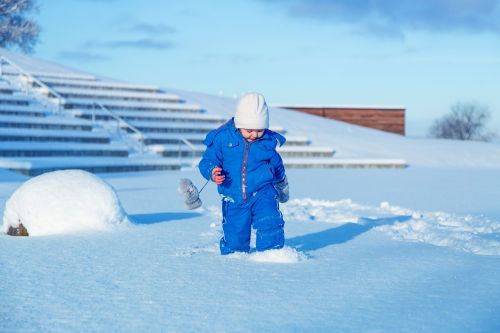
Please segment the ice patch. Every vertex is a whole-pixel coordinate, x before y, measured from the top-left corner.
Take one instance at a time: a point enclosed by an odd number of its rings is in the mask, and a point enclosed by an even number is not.
[[[228,255],[228,258],[237,259],[244,259],[255,262],[266,263],[270,263],[289,264],[301,262],[307,260],[306,255],[290,247],[286,246],[280,249],[273,249],[265,251],[259,252],[245,253],[239,252]]]
[[[19,187],[6,202],[3,218],[3,229],[6,233],[10,226],[17,228],[21,222],[27,229],[30,236],[38,236],[73,233],[87,231],[97,231],[108,230],[121,223],[129,221],[113,188],[98,177],[88,172],[81,170],[65,170],[46,173],[28,180]]]

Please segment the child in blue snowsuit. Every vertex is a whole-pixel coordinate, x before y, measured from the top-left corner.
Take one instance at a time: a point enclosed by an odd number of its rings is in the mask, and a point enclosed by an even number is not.
[[[210,179],[218,184],[218,192],[222,195],[223,235],[220,241],[220,250],[222,255],[237,252],[248,252],[250,248],[251,228],[256,229],[256,251],[262,251],[272,249],[278,249],[284,247],[284,221],[277,201],[284,202],[288,201],[288,185],[282,160],[275,147],[284,144],[285,140],[283,136],[268,129],[269,125],[268,109],[263,96],[255,93],[245,95],[239,99],[235,115],[232,119],[207,135],[204,143],[207,147],[202,159],[199,164],[199,170],[206,179]]]

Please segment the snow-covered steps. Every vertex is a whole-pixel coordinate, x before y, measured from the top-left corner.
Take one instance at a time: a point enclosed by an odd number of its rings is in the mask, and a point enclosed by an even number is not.
[[[177,156],[188,157],[197,157],[202,156],[205,150],[205,146],[200,144],[196,144],[189,146],[185,144],[165,144],[163,145],[149,145],[148,149],[166,157],[173,157]],[[288,157],[332,157],[335,152],[333,149],[325,147],[315,147],[289,146],[291,147],[284,146],[277,149],[280,154],[283,158]]]
[[[35,76],[50,87],[57,89],[64,88],[73,88],[97,90],[124,91],[147,93],[160,93],[161,91],[158,87],[150,85],[144,85],[127,83],[110,81],[100,81],[93,77],[90,79],[81,79],[70,77],[60,77],[45,75],[39,75],[35,73]],[[177,100],[181,100],[178,97]]]
[[[6,94],[1,94],[0,97],[0,105],[17,105],[26,106],[30,104],[30,98],[24,95],[18,94],[12,94],[14,95]]]
[[[98,100],[104,99],[105,100],[125,100],[145,102],[157,102],[180,103],[181,101],[179,97],[172,94],[156,92],[139,92],[127,90],[109,89],[104,90],[95,88],[91,89],[84,87],[54,87],[59,94],[66,98],[90,98]]]
[[[151,171],[168,170],[181,170],[181,165],[178,159],[171,159],[141,156],[143,157],[135,157],[121,158],[117,157],[101,158],[66,157],[52,158],[47,157],[31,158],[6,159],[0,158],[0,168],[4,168],[24,174],[33,176],[52,171],[67,169],[80,169],[96,173],[123,172]]]
[[[198,113],[203,111],[201,107],[197,105],[180,103],[156,102],[145,102],[122,100],[99,99],[101,100],[90,98],[67,98],[65,101],[65,109],[96,109],[96,102],[111,110],[126,110],[149,111],[185,112],[194,112]]]
[[[84,131],[62,130],[48,130],[24,128],[0,128],[0,141],[21,141],[28,142],[26,141],[45,142],[68,142],[91,143],[97,143],[106,144],[110,143],[110,138],[107,133],[98,131]]]
[[[205,134],[213,130],[219,126],[211,123],[203,123],[181,122],[177,122],[165,121],[161,122],[145,121],[131,121],[130,123],[138,129],[143,132],[149,133],[153,132],[160,133],[203,133]]]
[[[188,113],[184,114],[177,112],[142,111],[118,110],[113,110],[113,113],[125,120],[134,120],[156,122],[168,121],[171,122],[193,122],[220,124],[226,120],[220,116],[201,113]],[[101,109],[85,109],[81,110],[74,110],[68,111],[76,117],[87,119],[106,120],[113,120],[113,117],[109,113]]]
[[[0,95],[5,95],[3,94],[10,95],[14,93],[14,90],[7,82],[0,79]]]
[[[92,131],[92,123],[86,120],[80,119],[54,116],[46,117],[8,116],[0,115],[0,127],[7,128],[28,128],[49,129],[72,130]]]
[[[54,79],[57,80],[72,80],[84,81],[92,82],[98,79],[93,75],[88,74],[76,71],[59,71],[61,70],[53,71],[47,71],[33,70],[29,72],[38,79],[42,81]]]
[[[0,105],[0,115],[22,116],[39,117],[43,117],[47,114],[47,110],[46,110],[40,106],[36,105]]]
[[[180,135],[173,133],[158,133],[152,132],[150,133],[145,133],[144,143],[147,145],[156,144],[179,144],[184,145],[184,140],[186,140],[192,144],[201,144],[205,138],[206,134],[191,133],[187,133],[180,136]],[[307,137],[297,136],[287,136],[285,146],[306,146],[310,145],[310,141]]]
[[[130,123],[143,132],[150,133],[187,133],[191,134],[195,133],[199,134],[201,133],[206,134],[215,129],[219,126],[219,124],[205,123],[188,122],[187,120],[184,122],[179,122],[165,121],[161,122],[145,121],[137,120],[139,121],[131,121]],[[271,127],[270,129],[276,132],[280,133],[284,133],[286,131],[280,127]]]
[[[299,136],[286,136],[286,141],[285,146],[307,146],[311,144],[311,142],[307,137]]]
[[[75,143],[61,142],[53,143],[49,145],[44,142],[0,142],[0,157],[30,157],[53,156],[102,156],[127,157],[129,153],[128,151],[128,147],[122,144],[109,144]]]
[[[376,159],[354,158],[350,159],[344,158],[316,158],[312,159],[296,158],[284,158],[284,163],[287,168],[396,168],[400,169],[408,167],[407,161],[402,159]]]

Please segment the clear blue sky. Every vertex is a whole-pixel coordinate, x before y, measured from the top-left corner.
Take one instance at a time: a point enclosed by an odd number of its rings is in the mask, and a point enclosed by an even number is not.
[[[474,101],[489,106],[493,116],[490,128],[500,131],[500,0],[267,0],[177,0],[154,1],[150,0],[60,0],[56,1],[38,1],[39,11],[35,15],[42,28],[41,39],[35,50],[35,56],[101,75],[132,82],[154,84],[163,87],[190,90],[233,97],[247,91],[261,91],[271,104],[368,105],[401,105],[407,107],[407,131],[409,135],[424,135],[432,120],[448,112],[450,105],[460,101]]]

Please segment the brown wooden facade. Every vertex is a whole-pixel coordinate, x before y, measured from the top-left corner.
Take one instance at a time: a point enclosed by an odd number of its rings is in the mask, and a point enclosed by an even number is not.
[[[349,123],[362,126],[402,135],[405,135],[405,108],[401,107],[354,107],[316,106],[284,106],[280,105],[279,107],[316,115]]]

